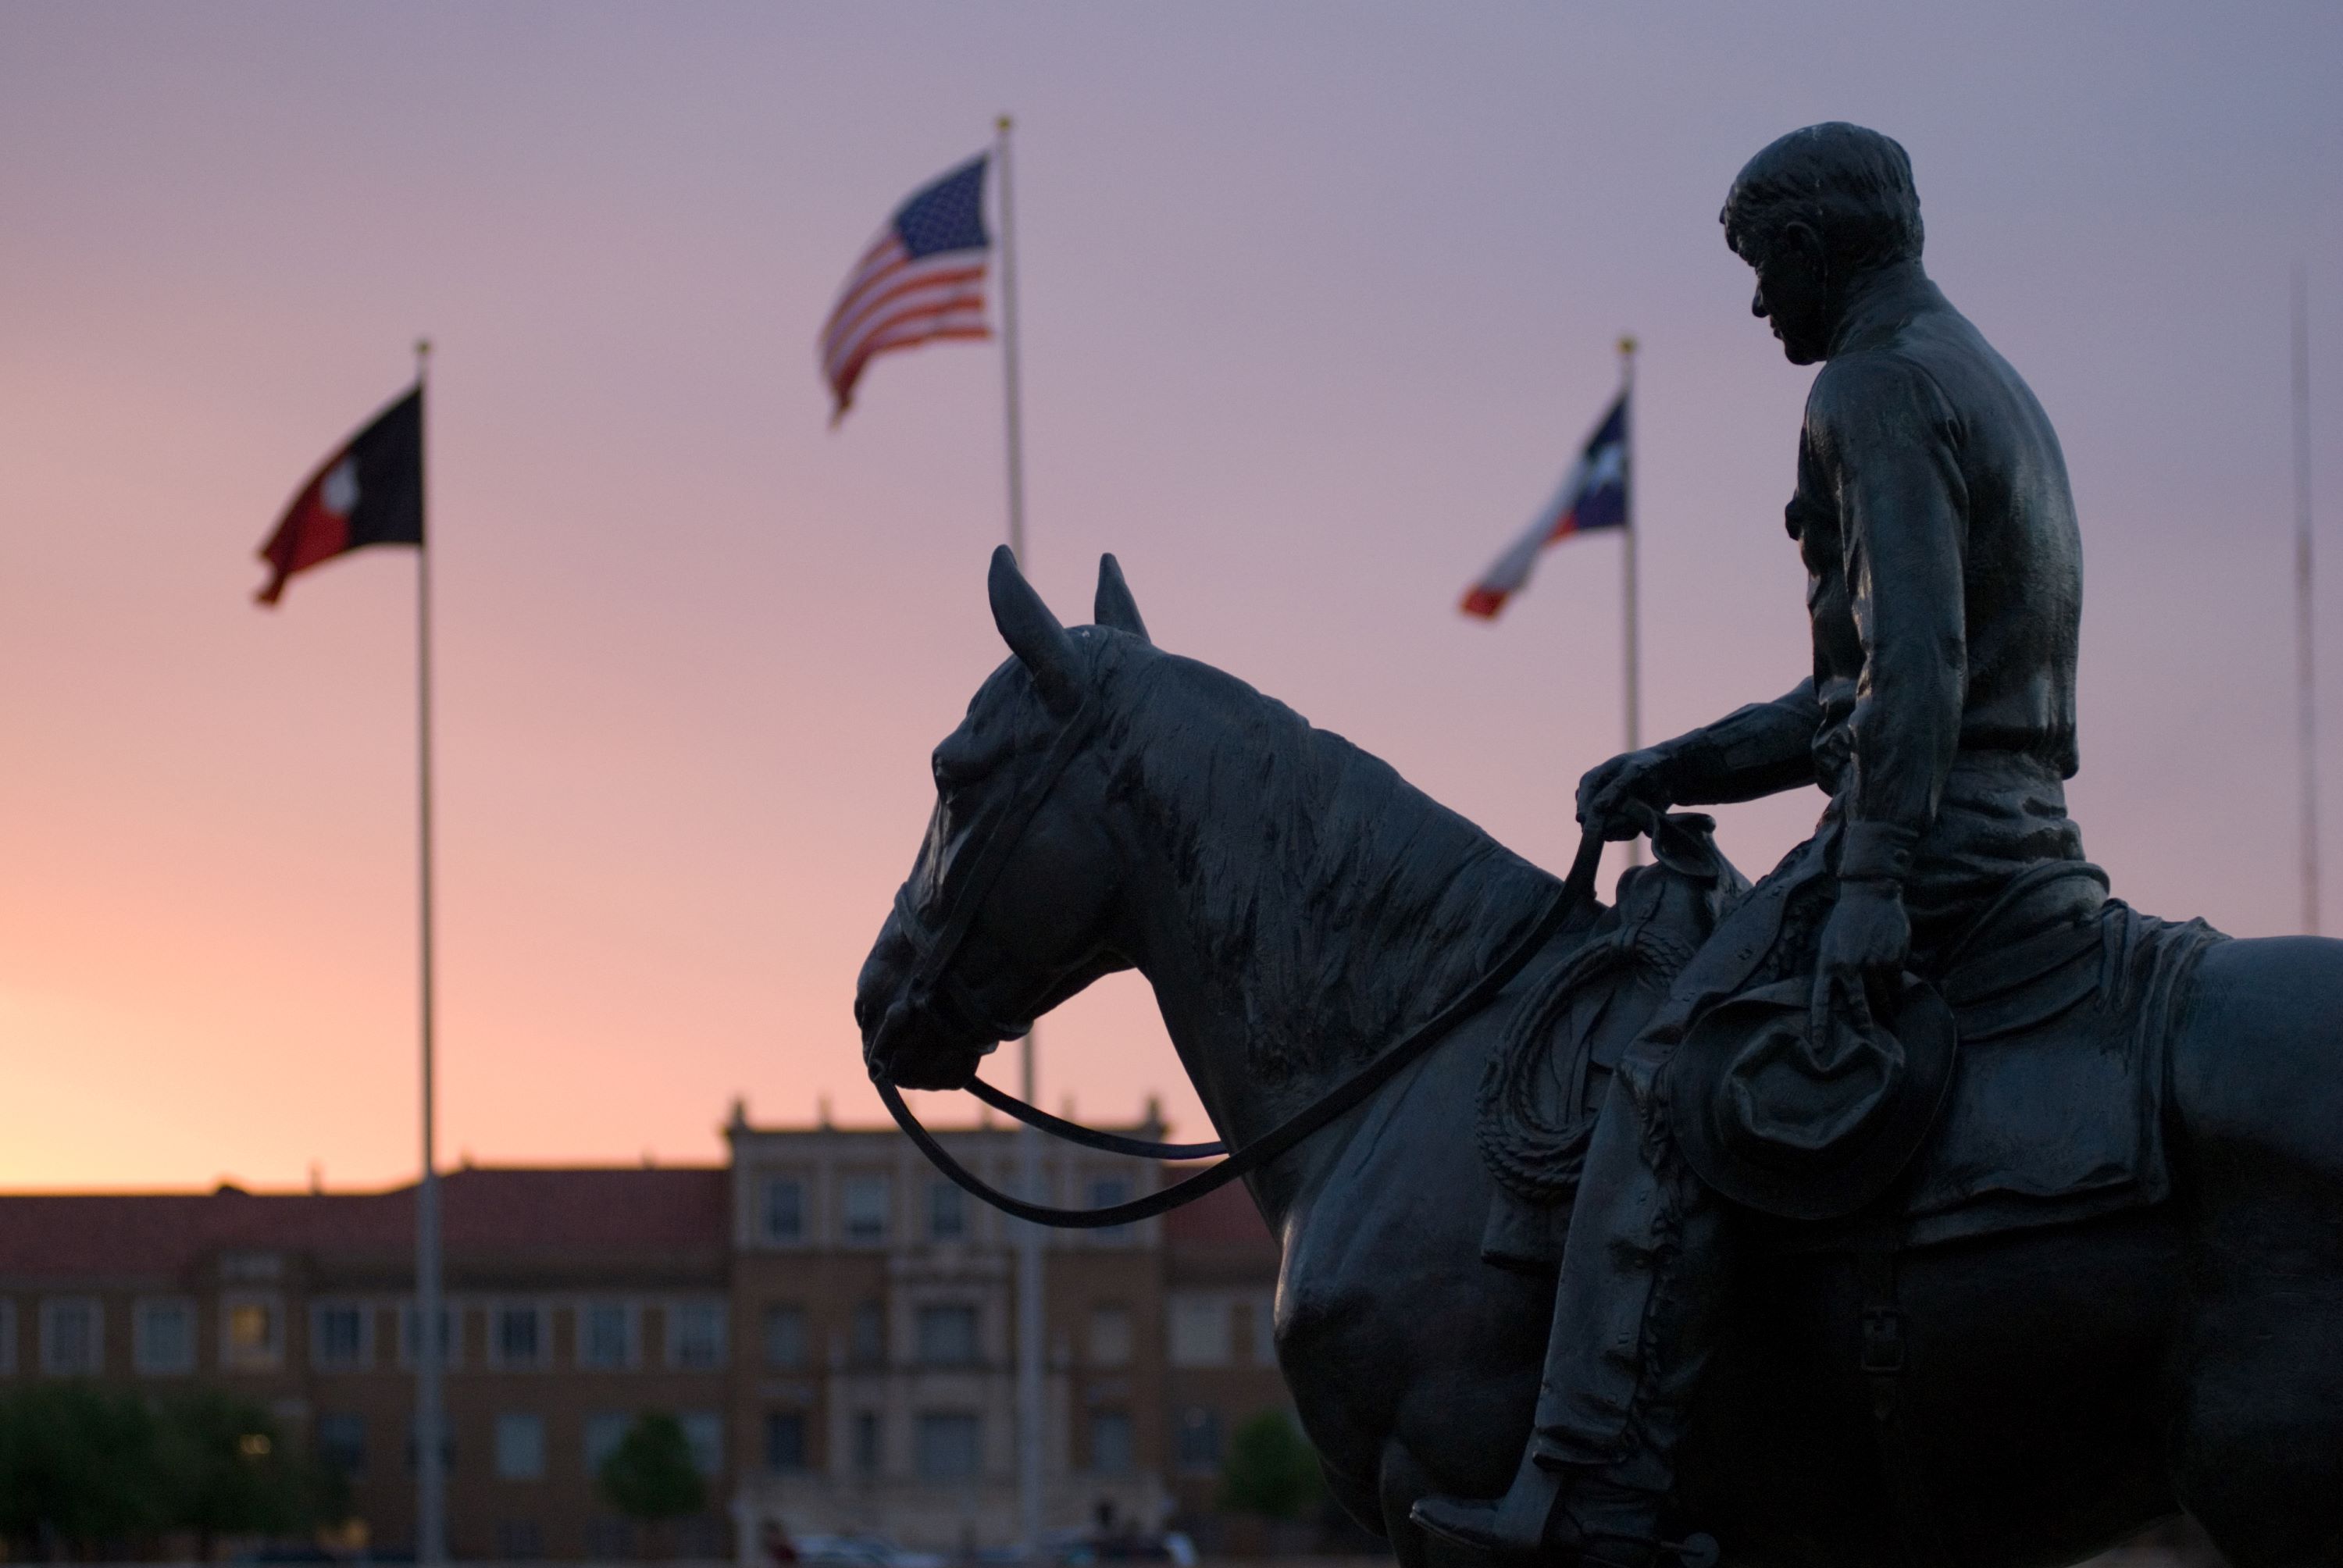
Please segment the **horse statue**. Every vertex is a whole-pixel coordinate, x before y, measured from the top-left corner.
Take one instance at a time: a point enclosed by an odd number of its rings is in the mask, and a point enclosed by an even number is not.
[[[1588,940],[1605,906],[1513,854],[1365,752],[1213,668],[1153,648],[1111,557],[1102,566],[1095,626],[1061,627],[1003,550],[993,559],[990,608],[1013,657],[990,674],[932,760],[939,799],[919,858],[860,973],[856,1006],[869,1070],[883,1090],[969,1088],[985,1054],[1105,973],[1140,970],[1218,1134],[1238,1154],[1272,1141],[1244,1179],[1282,1252],[1273,1327],[1280,1364],[1335,1498],[1411,1568],[1433,1555],[1409,1509],[1424,1495],[1494,1496],[1513,1473],[1528,1434],[1554,1288],[1550,1273],[1491,1266],[1483,1242],[1497,1185],[1475,1137],[1485,1066],[1521,997]],[[2185,1508],[2237,1568],[2343,1563],[2343,941],[2290,938],[2210,942],[2171,1009],[2157,1117],[2171,1174],[2167,1196],[2077,1220],[1899,1249],[1892,1260],[1903,1333],[1893,1369],[1867,1360],[1861,1250],[1784,1244],[1750,1250],[1737,1321],[1705,1383],[1680,1463],[1676,1507],[1715,1536],[1727,1563],[2015,1568],[2074,1563]],[[1432,1020],[1436,1036],[1364,1092],[1332,1099]],[[1894,1372],[1900,1402],[1892,1442],[1878,1421],[1881,1371]],[[1280,1135],[1330,1103],[1312,1136]]]

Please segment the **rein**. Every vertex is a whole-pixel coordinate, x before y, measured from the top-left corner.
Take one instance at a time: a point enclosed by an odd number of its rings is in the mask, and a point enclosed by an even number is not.
[[[960,1164],[919,1121],[891,1081],[875,1077],[874,1085],[894,1121],[940,1173],[969,1192],[1014,1218],[1054,1228],[1101,1228],[1132,1223],[1181,1207],[1263,1166],[1359,1105],[1493,1000],[1593,896],[1604,839],[1590,832],[1584,836],[1569,873],[1552,902],[1475,981],[1389,1049],[1306,1107],[1218,1163],[1142,1198],[1091,1210],[1066,1209],[1027,1201],[995,1188]],[[1227,1151],[1223,1143],[1171,1144],[1120,1137],[1059,1119],[974,1078],[967,1087],[978,1099],[1018,1120],[1081,1146],[1153,1159],[1201,1158]],[[962,889],[946,929],[956,945],[973,910],[973,879]],[[987,887],[1000,867],[989,843],[978,860]],[[1055,769],[1037,791],[1031,791],[1018,802],[1029,817],[1055,775]]]

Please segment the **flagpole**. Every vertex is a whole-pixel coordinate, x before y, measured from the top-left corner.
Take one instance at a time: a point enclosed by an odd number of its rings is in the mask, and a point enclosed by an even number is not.
[[[1624,750],[1631,753],[1640,749],[1640,665],[1637,567],[1637,531],[1634,513],[1634,415],[1631,400],[1634,385],[1637,338],[1624,335],[1618,341],[1621,366],[1623,532],[1623,644]],[[1631,838],[1626,844],[1627,862],[1632,867],[1642,863],[1642,840]]]
[[[421,1174],[417,1190],[416,1244],[417,1325],[416,1348],[417,1561],[421,1568],[435,1568],[447,1561],[443,1425],[442,1261],[438,1183],[436,1164],[436,1116],[433,879],[430,578],[427,527],[417,552],[417,600]],[[427,386],[430,343],[421,338],[416,344],[417,390]],[[427,497],[428,464],[423,466]]]
[[[2292,276],[2292,383],[2298,729],[2300,799],[2299,842],[2303,932],[2316,936],[2321,924],[2314,689],[2313,588],[2313,546],[2311,520],[2307,283],[2304,267],[2298,262]]]
[[[1011,1221],[1017,1263],[1016,1386],[1019,1530],[1027,1560],[1040,1561],[1043,1547],[1042,1440],[1044,1322],[1042,1238],[1040,1226]],[[1022,570],[1026,566],[1019,346],[1011,157],[1011,118],[1005,114],[997,118],[995,160],[999,176],[1002,335],[1009,544]],[[1019,1189],[1028,1201],[1043,1202],[1040,1133],[1031,1124],[1021,1124],[1018,1133]],[[1036,1031],[1030,1029],[1020,1043],[1021,1091],[1027,1103],[1038,1103]]]

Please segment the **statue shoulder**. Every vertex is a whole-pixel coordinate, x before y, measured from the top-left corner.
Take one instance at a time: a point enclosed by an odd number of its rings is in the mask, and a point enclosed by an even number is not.
[[[1902,443],[1924,432],[1949,432],[1956,421],[1956,407],[1939,377],[1913,346],[1893,341],[1845,353],[1825,362],[1810,389],[1805,416],[1806,437],[1819,448],[1843,451],[1885,441]]]

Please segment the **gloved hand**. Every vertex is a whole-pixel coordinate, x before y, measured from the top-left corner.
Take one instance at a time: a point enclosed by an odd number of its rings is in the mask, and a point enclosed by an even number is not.
[[[1650,826],[1650,814],[1665,810],[1674,801],[1674,761],[1657,749],[1649,748],[1614,757],[1582,776],[1576,797],[1576,816],[1583,828],[1599,832],[1607,840],[1624,840],[1634,838]]]
[[[1900,884],[1891,879],[1865,878],[1842,881],[1835,904],[1820,936],[1812,1006],[1814,1039],[1823,1040],[1833,1013],[1862,1029],[1872,1023],[1872,999],[1893,999],[1910,947],[1911,930]]]

